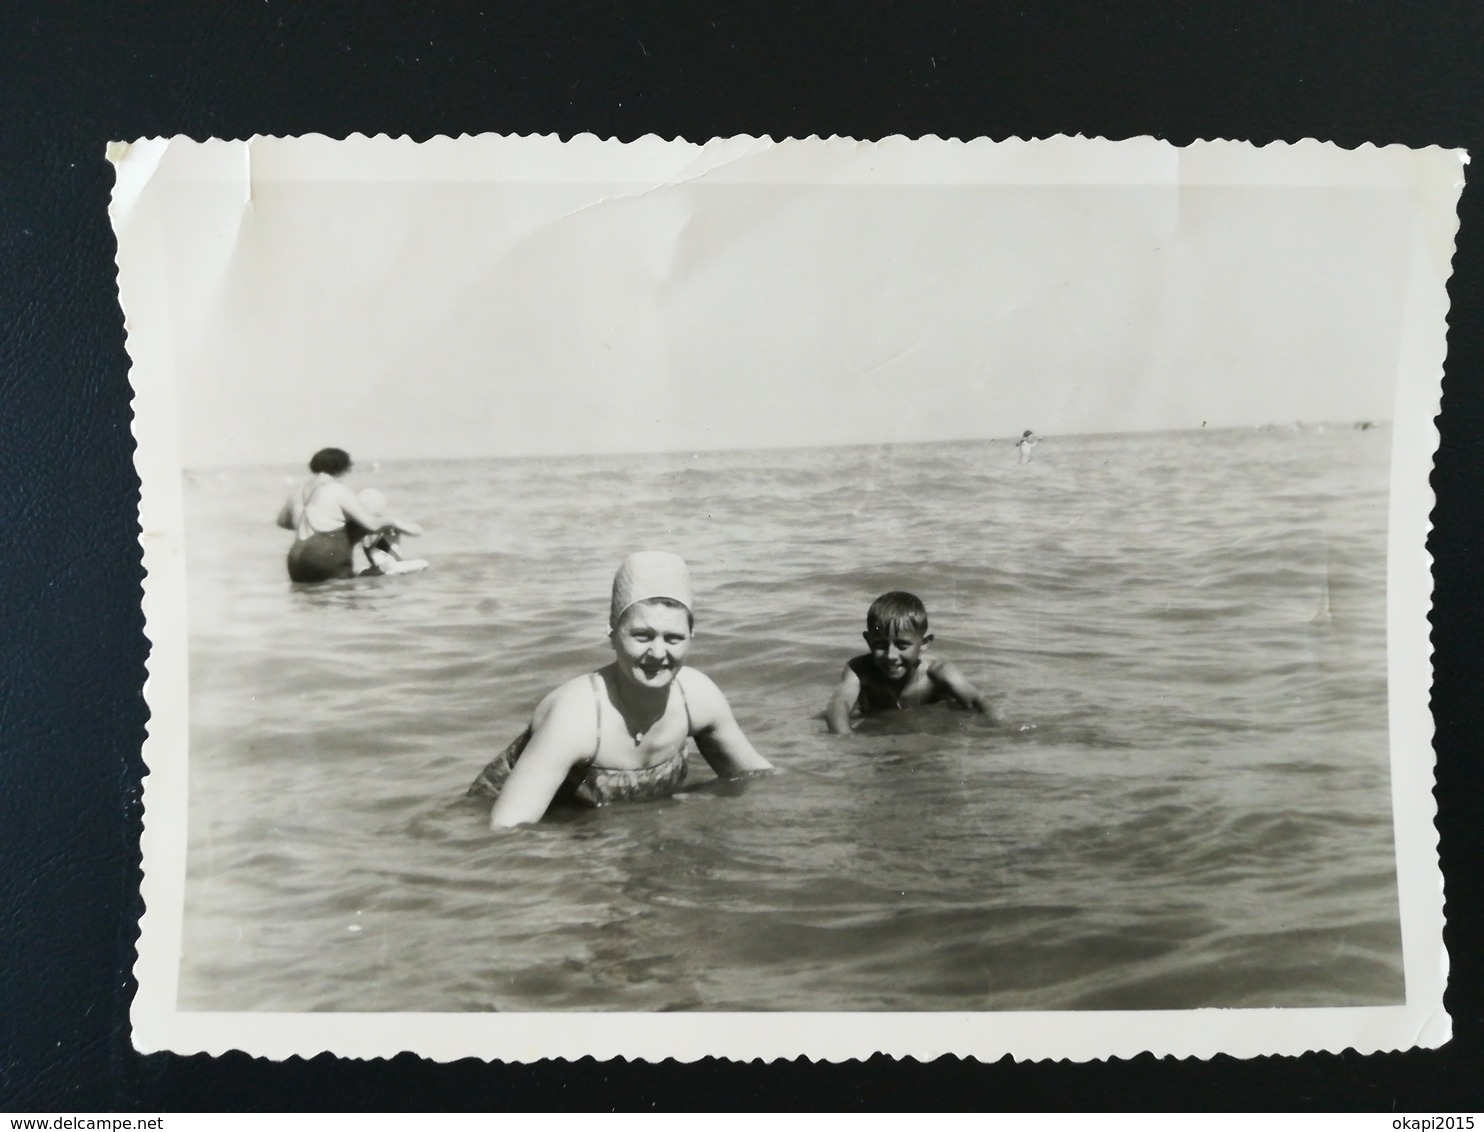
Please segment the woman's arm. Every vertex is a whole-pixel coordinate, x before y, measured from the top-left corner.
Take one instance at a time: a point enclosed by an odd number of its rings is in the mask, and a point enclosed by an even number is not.
[[[491,828],[507,827],[541,820],[570,770],[596,748],[596,721],[588,679],[584,676],[559,688],[537,707],[533,720],[533,734],[504,784],[491,812]]]
[[[279,527],[290,530],[295,530],[297,526],[297,490],[291,489],[290,493],[285,500],[276,519],[276,523]]]
[[[847,664],[842,674],[841,680],[833,693],[825,712],[827,727],[832,734],[851,734],[850,720],[852,712],[859,698],[861,688],[859,678],[851,665]]]
[[[771,769],[773,765],[757,752],[740,728],[725,697],[710,678],[695,669],[685,669],[675,678],[684,680],[683,687],[692,724],[692,734],[704,759],[719,776],[728,778]]]

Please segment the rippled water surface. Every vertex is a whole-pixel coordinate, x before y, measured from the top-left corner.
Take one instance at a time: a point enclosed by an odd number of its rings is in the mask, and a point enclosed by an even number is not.
[[[1391,430],[1326,429],[1052,438],[1021,468],[1007,442],[753,452],[383,464],[354,474],[428,529],[412,548],[434,564],[422,575],[292,589],[282,567],[289,535],[273,526],[287,468],[186,475],[191,651],[190,843],[180,1003],[184,1009],[397,1011],[749,1009],[846,1010],[1116,1009],[1388,1003],[1403,997],[1387,764],[1384,631],[1386,473]],[[698,589],[698,636],[690,658],[725,690],[746,732],[781,772],[743,785],[715,783],[697,758],[690,793],[663,802],[556,816],[536,827],[496,834],[462,790],[555,683],[605,662],[606,590],[618,560],[642,547],[677,549],[690,560]],[[944,708],[905,713],[841,740],[825,735],[820,713],[877,592],[907,587],[926,599],[940,652],[1001,699],[1008,729]]]

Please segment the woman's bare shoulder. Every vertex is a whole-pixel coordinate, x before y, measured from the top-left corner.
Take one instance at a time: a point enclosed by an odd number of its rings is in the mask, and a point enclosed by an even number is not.
[[[720,690],[713,680],[700,670],[686,665],[675,675],[676,682],[680,684],[689,698],[693,693],[699,695],[720,695]]]
[[[697,669],[686,667],[676,676],[676,681],[681,687],[693,725],[698,728],[708,727],[715,722],[719,716],[730,715],[730,707],[724,694],[714,681],[704,673]]]
[[[532,715],[533,726],[540,728],[556,711],[565,714],[578,707],[583,707],[592,715],[594,700],[594,674],[583,674],[565,682],[545,695],[538,703]]]

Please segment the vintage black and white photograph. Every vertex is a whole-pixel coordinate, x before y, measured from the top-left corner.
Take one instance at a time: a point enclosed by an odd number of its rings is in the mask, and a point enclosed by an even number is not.
[[[1128,141],[605,141],[589,138],[147,140],[115,146],[114,220],[136,407],[150,661],[142,932],[134,1020],[139,1048],[451,1057],[968,1054],[1031,1057],[1402,1048],[1446,1040],[1428,693],[1426,519],[1461,155],[1455,151]]]

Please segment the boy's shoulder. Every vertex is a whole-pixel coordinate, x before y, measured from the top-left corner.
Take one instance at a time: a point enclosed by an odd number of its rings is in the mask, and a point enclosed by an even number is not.
[[[921,657],[920,671],[935,681],[943,680],[948,673],[956,670],[956,666],[949,659],[937,654],[925,652]]]

